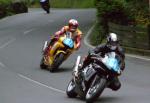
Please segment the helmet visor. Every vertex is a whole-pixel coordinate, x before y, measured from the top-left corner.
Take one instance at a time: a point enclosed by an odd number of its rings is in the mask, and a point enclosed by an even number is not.
[[[112,41],[108,43],[113,46],[117,46],[118,45],[118,41]]]
[[[70,26],[70,30],[72,31],[76,31],[77,27],[78,26]]]

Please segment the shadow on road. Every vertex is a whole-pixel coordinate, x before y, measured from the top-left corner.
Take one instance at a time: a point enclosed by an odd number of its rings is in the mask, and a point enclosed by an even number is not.
[[[61,67],[57,69],[54,73],[58,73],[65,72],[71,72],[73,70],[68,67]]]
[[[56,69],[53,73],[58,73],[67,72],[71,72],[73,70],[68,67],[60,67]],[[39,68],[42,70],[44,70],[50,72],[48,69],[43,69]]]
[[[117,102],[121,100],[121,98],[117,97],[105,97],[101,96],[103,97],[99,97],[96,101],[95,103],[100,103],[98,102],[105,103]]]
[[[117,103],[122,100],[120,99],[122,98],[116,97],[109,97],[111,96],[107,97],[102,97],[104,96],[100,97],[93,103],[109,103],[114,102],[112,103],[117,102]],[[85,100],[79,97],[75,98],[69,98],[71,99],[79,101],[81,101],[85,102]]]

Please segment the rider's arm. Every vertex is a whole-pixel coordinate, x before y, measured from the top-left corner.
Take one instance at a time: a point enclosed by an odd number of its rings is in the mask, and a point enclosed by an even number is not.
[[[120,55],[119,53],[120,57],[121,55],[121,70],[123,71],[125,68],[125,51],[123,50],[124,49],[120,47],[118,48],[119,50]]]
[[[93,51],[93,52],[97,54],[101,52],[104,52],[105,46],[105,44],[100,44],[102,45],[99,45],[91,51]]]
[[[79,49],[81,45],[81,40],[82,32],[80,31],[78,31],[78,36],[77,34],[75,42],[76,44],[76,49]]]
[[[76,45],[77,49],[79,49],[81,45],[81,36],[79,34],[76,39]]]
[[[61,27],[63,28],[55,33],[55,37],[59,37],[65,33],[67,28],[66,27],[65,25],[64,27]]]

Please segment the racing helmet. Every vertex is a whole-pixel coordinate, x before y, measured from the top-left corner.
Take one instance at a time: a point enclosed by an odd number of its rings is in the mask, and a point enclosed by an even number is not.
[[[113,33],[109,33],[109,35],[107,37],[107,44],[108,46],[111,50],[115,50],[118,46],[119,41],[118,40],[117,34]]]
[[[78,25],[79,25],[77,20],[73,19],[70,19],[69,22],[68,26],[69,24],[69,29],[71,32],[75,32],[78,27]]]

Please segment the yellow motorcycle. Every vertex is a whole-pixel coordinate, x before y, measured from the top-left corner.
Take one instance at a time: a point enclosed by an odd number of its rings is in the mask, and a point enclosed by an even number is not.
[[[49,72],[54,72],[62,63],[62,62],[66,60],[74,50],[74,48],[75,44],[73,39],[72,38],[72,33],[70,32],[66,32],[65,35],[60,37],[57,42],[54,43],[51,48],[50,51],[46,52],[49,54],[44,55],[46,54],[44,54],[40,64],[41,69],[47,69],[51,71]],[[46,47],[47,49],[48,43],[46,40],[45,43],[43,47],[43,53],[45,50]]]

